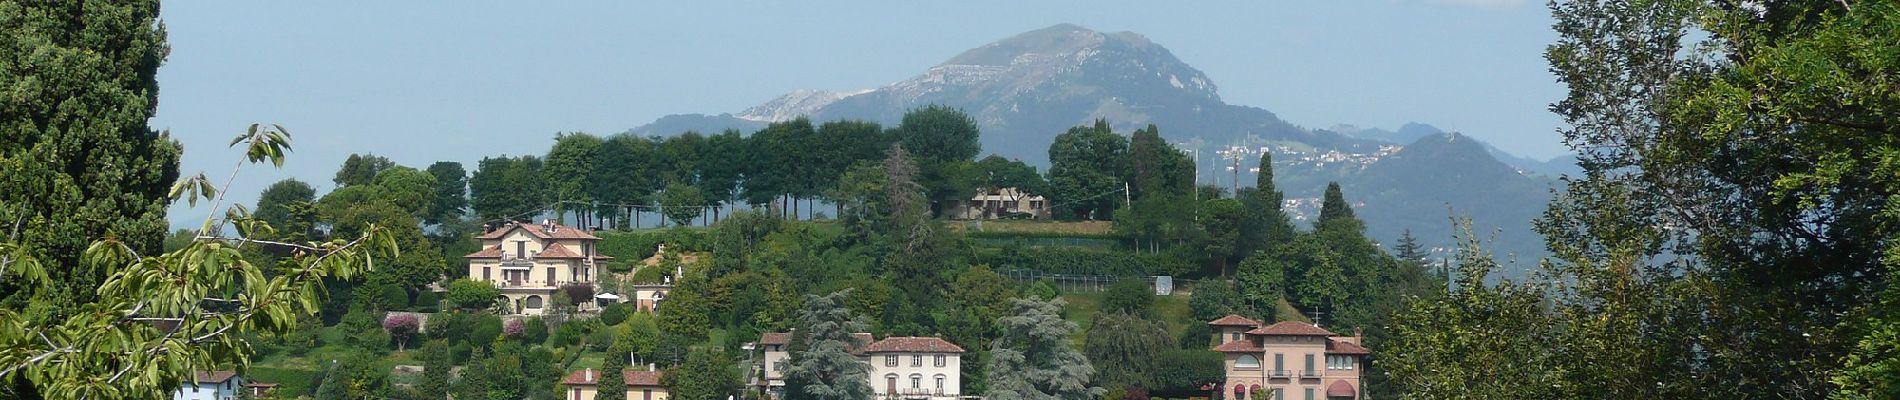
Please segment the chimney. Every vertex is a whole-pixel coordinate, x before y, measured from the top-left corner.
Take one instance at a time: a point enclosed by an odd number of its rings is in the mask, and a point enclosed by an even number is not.
[[[586,368],[588,369],[584,369],[584,382],[594,382],[594,377],[591,368]]]
[[[647,364],[648,370],[650,372],[657,370],[655,364],[651,363],[648,363],[650,364]]]

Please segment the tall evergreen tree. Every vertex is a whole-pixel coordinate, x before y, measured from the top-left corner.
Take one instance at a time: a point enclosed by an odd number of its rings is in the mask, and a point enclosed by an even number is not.
[[[706,203],[712,206],[713,220],[718,221],[721,214],[721,207],[734,200],[743,177],[743,165],[747,162],[742,135],[738,130],[728,129],[720,134],[709,136],[701,157],[700,178],[697,185]]]
[[[421,356],[424,367],[422,379],[417,385],[417,390],[425,399],[434,400],[444,400],[449,393],[452,363],[451,356],[447,342],[443,340],[431,340],[421,348]]]
[[[1239,253],[1243,258],[1258,251],[1269,250],[1276,246],[1284,245],[1292,240],[1296,231],[1289,216],[1283,210],[1284,195],[1275,184],[1271,153],[1262,153],[1257,167],[1258,171],[1255,186],[1249,189],[1243,189],[1237,196],[1242,202],[1247,216],[1241,222],[1241,235]]]
[[[868,383],[867,368],[850,349],[865,345],[852,333],[866,331],[869,325],[860,317],[852,315],[844,303],[849,291],[842,291],[823,296],[806,295],[804,308],[799,311],[797,343],[801,350],[793,353],[786,373],[786,398],[793,400],[859,400],[873,397],[873,392]]]
[[[426,171],[435,178],[436,186],[424,222],[430,224],[439,224],[460,219],[468,206],[468,176],[460,162],[440,161],[430,165]]]
[[[1061,317],[1061,309],[1065,304],[1061,299],[1043,300],[1030,298],[1012,300],[1012,314],[997,321],[1001,336],[994,344],[988,369],[989,397],[998,400],[1090,400],[1106,391],[1091,384],[1090,379],[1095,371],[1087,357],[1070,347],[1068,337],[1077,327]]]
[[[1356,221],[1352,205],[1346,200],[1340,187],[1337,182],[1329,182],[1323,196],[1320,213],[1314,224],[1316,228],[1338,221],[1352,220]]]
[[[0,100],[0,189],[0,221],[5,240],[19,244],[49,271],[51,285],[19,285],[17,279],[0,282],[0,306],[19,310],[32,300],[57,315],[98,298],[94,290],[110,271],[80,266],[80,256],[92,240],[110,236],[144,254],[156,254],[167,231],[167,190],[179,178],[178,165],[181,149],[176,142],[147,126],[158,103],[157,70],[169,52],[156,0],[87,4],[64,2],[5,2],[0,28],[8,38],[0,41],[0,87],[8,88]]]
[[[602,204],[599,211],[617,221],[619,227],[632,227],[636,207],[650,204],[653,193],[657,191],[658,182],[652,179],[658,162],[656,145],[650,139],[630,134],[624,133],[609,137],[602,145],[587,185],[591,197]],[[732,168],[740,168],[735,164]]]
[[[1163,194],[1174,195],[1189,195],[1193,189],[1193,166],[1184,154],[1160,136],[1157,126],[1150,124],[1146,128],[1136,130],[1130,137],[1128,175],[1125,180],[1132,183],[1134,197],[1142,199],[1146,196]]]

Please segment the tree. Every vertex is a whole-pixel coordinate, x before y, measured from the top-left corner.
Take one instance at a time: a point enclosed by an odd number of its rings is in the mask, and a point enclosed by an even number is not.
[[[484,310],[494,306],[496,300],[500,295],[500,291],[493,284],[483,281],[477,281],[466,279],[458,279],[449,283],[446,300],[456,307],[465,310]]]
[[[328,366],[314,397],[319,400],[349,400],[348,369],[333,361]]]
[[[1151,388],[1153,392],[1162,393],[1197,394],[1205,392],[1199,389],[1204,385],[1225,383],[1224,358],[1222,354],[1204,348],[1170,350],[1162,353],[1154,362],[1155,366],[1153,377],[1155,387]]]
[[[1204,202],[1201,211],[1200,227],[1205,236],[1202,248],[1207,257],[1214,259],[1219,266],[1222,276],[1226,276],[1230,261],[1235,258],[1242,247],[1241,238],[1241,225],[1248,216],[1241,202],[1231,199],[1212,199]]]
[[[1203,280],[1194,285],[1189,301],[1189,309],[1194,322],[1202,322],[1211,321],[1230,314],[1253,315],[1233,287],[1233,282],[1225,280]],[[1244,272],[1248,269],[1244,261],[1241,268]],[[1251,256],[1247,261],[1252,261]]]
[[[1241,222],[1239,256],[1244,258],[1258,251],[1268,250],[1291,241],[1296,231],[1289,216],[1282,210],[1284,195],[1275,185],[1272,163],[1272,154],[1263,152],[1260,157],[1255,187],[1238,192],[1236,198],[1242,201],[1245,217]]]
[[[396,166],[394,162],[384,157],[371,154],[351,154],[340,167],[332,181],[339,187],[369,184],[373,182],[376,176],[384,170]]]
[[[542,211],[547,199],[544,191],[545,179],[541,172],[542,162],[537,156],[523,156],[514,158],[504,157],[484,158],[478,165],[478,169],[469,179],[470,203],[478,218],[489,221],[519,221],[531,219]]]
[[[1155,296],[1154,292],[1146,279],[1124,279],[1111,285],[1104,295],[1101,306],[1101,313],[1121,313],[1133,315],[1148,315]]]
[[[842,291],[823,296],[806,295],[804,308],[800,310],[797,323],[799,329],[794,337],[798,351],[794,352],[785,372],[786,398],[796,400],[855,400],[871,398],[874,394],[868,383],[867,368],[850,349],[865,345],[852,333],[864,331],[869,327],[862,317],[853,315],[844,304],[849,291]]]
[[[99,298],[95,290],[111,270],[82,267],[81,256],[93,240],[110,237],[138,251],[157,254],[167,230],[167,187],[179,178],[180,145],[147,125],[157,108],[158,88],[155,74],[169,50],[155,0],[79,6],[68,3],[9,3],[0,28],[9,37],[0,43],[0,87],[9,88],[0,104],[0,189],[0,221],[6,221],[5,241],[12,242],[45,267],[50,279],[43,285],[0,279],[0,307],[23,311],[30,306],[59,318]]]
[[[461,218],[468,206],[467,174],[460,162],[440,161],[430,165],[426,171],[434,177],[436,184],[423,221],[429,224],[440,224],[444,222]]]
[[[668,185],[662,194],[660,202],[666,216],[676,225],[684,226],[692,224],[692,220],[700,216],[704,211],[705,202],[698,187],[676,182]]]
[[[662,384],[669,389],[669,398],[676,398],[682,400],[724,400],[741,389],[742,381],[736,365],[721,351],[714,349],[695,349],[688,357],[686,363],[662,376]]]
[[[420,326],[417,318],[414,314],[400,313],[390,313],[382,320],[382,327],[395,341],[399,347],[398,351],[404,351],[408,340],[417,332]]]
[[[720,207],[735,199],[744,171],[743,164],[748,162],[741,133],[737,130],[728,129],[722,133],[708,137],[701,157],[700,178],[697,185],[707,205],[711,206],[714,221],[720,220]],[[838,174],[826,175],[834,178]]]
[[[1054,211],[1060,218],[1089,219],[1110,216],[1123,196],[1112,196],[1124,188],[1119,178],[1123,175],[1128,144],[1126,139],[1113,133],[1104,120],[1097,120],[1093,126],[1077,126],[1056,137],[1049,149],[1051,165],[1049,172],[1050,199],[1056,206]]]
[[[286,179],[273,184],[260,193],[255,209],[254,216],[261,221],[279,229],[295,225],[303,225],[303,221],[298,221],[292,218],[297,216],[294,209],[298,204],[308,204],[315,201],[315,190],[306,183],[293,179]],[[286,231],[282,234],[294,234],[300,232],[292,231]]]
[[[1345,200],[1342,192],[1337,182],[1329,182],[1324,194],[1319,215],[1314,224],[1315,228],[1342,221],[1357,221],[1353,211],[1353,206]]]
[[[623,357],[616,354],[605,358],[599,379],[597,381],[597,393],[596,400],[626,400],[626,394],[627,388],[624,376],[628,361]]]
[[[287,334],[299,316],[317,313],[318,295],[312,288],[325,278],[351,279],[371,267],[371,258],[385,258],[396,251],[394,242],[378,227],[367,228],[362,237],[319,244],[264,243],[249,234],[268,231],[269,227],[240,208],[222,202],[221,189],[200,175],[177,182],[171,193],[195,205],[200,200],[212,202],[211,214],[225,219],[207,219],[201,232],[207,236],[172,252],[146,254],[113,237],[100,238],[78,258],[94,269],[109,271],[95,289],[96,301],[72,306],[77,312],[69,316],[23,316],[14,308],[0,308],[0,379],[8,380],[7,397],[160,398],[197,371],[216,364],[248,364],[251,348],[238,333]],[[17,241],[0,242],[0,279],[16,285],[39,286],[52,284],[46,265]],[[290,139],[281,127],[255,126],[232,142],[234,147],[244,145],[245,163],[281,164]],[[251,264],[237,248],[241,246],[284,247],[290,256],[272,266],[273,278],[265,276],[265,267]],[[230,227],[235,236],[223,236],[213,227]],[[230,288],[244,288],[241,296],[228,295]]]
[[[920,175],[919,182],[923,187],[927,197],[934,205],[937,201],[967,198],[973,188],[972,183],[964,173],[968,171],[966,165],[981,153],[980,133],[975,120],[959,109],[938,105],[931,105],[911,110],[904,115],[893,133],[895,140],[903,145],[906,151],[914,154]]]
[[[1069,346],[1068,335],[1076,329],[1076,324],[1061,318],[1061,308],[1066,304],[1061,300],[1013,299],[1011,315],[996,321],[1002,336],[995,342],[987,374],[990,385],[989,397],[998,400],[1079,400],[1090,399],[1105,393],[1104,389],[1091,385],[1089,379],[1095,372],[1089,359]]]
[[[1092,365],[1099,365],[1092,382],[1098,385],[1114,388],[1154,388],[1158,382],[1154,379],[1158,361],[1161,354],[1175,347],[1165,325],[1157,321],[1148,320],[1136,315],[1116,312],[1097,315],[1088,331],[1085,344],[1085,353]]]
[[[1192,161],[1178,149],[1160,137],[1158,127],[1151,124],[1144,129],[1135,130],[1130,139],[1128,158],[1128,175],[1123,181],[1131,183],[1134,191],[1131,195],[1137,198],[1160,194],[1177,195],[1191,194],[1194,185]]]
[[[1239,266],[1240,298],[1246,306],[1265,315],[1271,315],[1281,300],[1287,297],[1289,290],[1288,285],[1289,269],[1297,267],[1296,260],[1283,259],[1278,256],[1293,253],[1289,251],[1277,251],[1273,253],[1258,253],[1245,259]],[[1295,247],[1302,250],[1311,248],[1307,247]]]
[[[634,206],[647,204],[656,188],[656,182],[651,179],[658,161],[655,144],[646,138],[626,133],[609,136],[601,146],[586,188],[591,198],[601,204],[598,211],[604,217],[617,221],[616,226],[623,228],[631,228],[634,217]]]
[[[599,137],[583,133],[564,133],[556,135],[555,142],[545,157],[545,162],[541,170],[546,187],[552,199],[557,202],[555,209],[557,218],[565,219],[566,212],[570,210],[588,211],[592,209],[591,192],[587,190],[587,184],[594,175],[595,164],[603,147],[603,142]],[[587,219],[583,216],[576,216],[584,224]]]
[[[437,183],[431,174],[405,166],[392,166],[385,169],[377,175],[372,182],[380,191],[380,198],[406,212],[412,217],[418,219],[425,218],[429,211],[428,207],[434,196],[434,191]]]
[[[435,400],[444,399],[449,390],[450,373],[452,362],[448,344],[442,340],[432,340],[424,344],[420,351],[424,369],[421,381],[417,383],[418,392],[422,394],[424,398]]]
[[[1455,284],[1457,289],[1431,301],[1413,303],[1395,317],[1392,341],[1386,345],[1378,363],[1390,372],[1400,390],[1408,396],[1423,398],[1556,398],[1588,397],[1601,387],[1567,385],[1565,374],[1557,367],[1548,346],[1552,341],[1552,323],[1543,305],[1542,286],[1504,281],[1494,285],[1486,282],[1488,275],[1498,267],[1489,254],[1479,247],[1475,238],[1467,237],[1455,256],[1459,271]]]

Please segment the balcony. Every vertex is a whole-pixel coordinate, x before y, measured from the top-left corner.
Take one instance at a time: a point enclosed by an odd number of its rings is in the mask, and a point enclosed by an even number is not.
[[[901,397],[905,399],[926,399],[935,396],[941,395],[942,394],[930,389],[913,388],[909,389],[904,389],[900,390]]]
[[[1323,376],[1323,370],[1304,370],[1300,372],[1300,377],[1304,379],[1315,379],[1319,378]]]
[[[1291,371],[1285,370],[1273,370],[1269,372],[1269,378],[1287,378],[1291,375]]]

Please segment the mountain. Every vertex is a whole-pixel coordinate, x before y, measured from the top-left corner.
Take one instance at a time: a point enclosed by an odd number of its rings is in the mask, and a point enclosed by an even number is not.
[[[1067,23],[1030,31],[963,52],[906,80],[875,88],[843,91],[798,90],[734,114],[669,116],[631,130],[642,135],[676,134],[688,129],[711,133],[730,127],[750,132],[770,122],[806,116],[818,121],[859,118],[894,126],[909,109],[935,104],[961,108],[980,124],[984,150],[1037,165],[1047,165],[1047,149],[1053,138],[1071,127],[1105,118],[1120,133],[1155,124],[1164,137],[1201,157],[1200,183],[1225,186],[1254,179],[1242,169],[1230,172],[1210,151],[1238,146],[1274,152],[1277,183],[1295,204],[1288,210],[1303,216],[1329,181],[1338,181],[1348,188],[1348,198],[1362,204],[1371,237],[1390,244],[1408,227],[1427,246],[1448,247],[1452,242],[1446,205],[1481,222],[1481,230],[1505,229],[1497,245],[1539,256],[1542,239],[1524,229],[1548,200],[1547,182],[1500,162],[1478,141],[1421,123],[1409,123],[1393,131],[1342,126],[1331,129],[1306,129],[1287,122],[1265,109],[1224,103],[1213,80],[1149,39],[1131,32],[1103,33]]]

